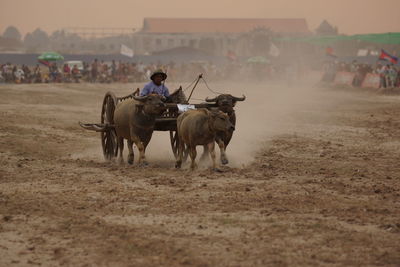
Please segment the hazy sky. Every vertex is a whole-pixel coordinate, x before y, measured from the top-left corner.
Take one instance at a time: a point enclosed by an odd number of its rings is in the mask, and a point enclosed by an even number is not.
[[[330,23],[339,27],[339,31],[346,34],[363,33],[394,32],[400,32],[400,0],[195,0],[65,0],[0,0],[0,33],[2,34],[8,25],[14,25],[24,34],[32,31],[38,27],[49,32],[65,27],[77,26],[88,27],[125,27],[140,28],[144,17],[165,17],[240,18],[306,18],[310,30],[314,30],[323,19],[327,19]]]

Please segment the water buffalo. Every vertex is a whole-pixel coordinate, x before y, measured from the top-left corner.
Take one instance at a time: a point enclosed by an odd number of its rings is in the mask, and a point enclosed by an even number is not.
[[[228,114],[230,122],[236,127],[236,117],[234,107],[237,101],[243,101],[247,98],[243,95],[242,97],[235,97],[229,94],[221,94],[214,98],[210,99],[206,98],[205,102],[215,102],[219,110],[223,112]],[[233,134],[233,130],[231,131],[222,131],[217,133],[215,141],[216,141],[220,149],[220,159],[222,164],[228,164],[229,162],[226,156],[225,150],[229,143],[231,139]],[[208,155],[208,147],[204,145],[204,151],[201,160],[204,160]]]
[[[189,150],[189,154],[191,158],[191,170],[195,169],[197,167],[195,160],[197,154],[196,149],[197,144],[207,146],[208,150],[211,155],[213,168],[216,169],[215,154],[215,148],[214,150],[216,136],[217,132],[228,132],[234,130],[234,126],[230,121],[228,115],[219,110],[213,111],[205,109],[199,109],[197,110],[190,110],[178,116],[177,121],[177,131],[179,138],[179,155],[176,164],[176,168],[180,168],[182,163],[185,147]]]
[[[124,139],[127,139],[128,149],[129,149],[128,162],[129,164],[133,164],[134,159],[133,148],[133,142],[137,147],[140,153],[139,160],[139,165],[147,164],[145,158],[145,150],[152,136],[157,116],[161,115],[165,110],[164,97],[152,93],[151,95],[139,97],[140,96],[133,96],[133,99],[128,99],[121,102],[116,106],[114,114],[114,125],[118,140],[119,154],[119,158],[120,162],[123,162],[123,155]]]

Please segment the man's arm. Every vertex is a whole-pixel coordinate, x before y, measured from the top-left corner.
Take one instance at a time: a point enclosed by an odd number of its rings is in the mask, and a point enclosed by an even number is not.
[[[147,83],[141,91],[139,95],[141,96],[145,96],[149,94],[149,86]]]
[[[163,89],[163,94],[165,97],[169,97],[170,96],[169,91],[169,89],[164,85],[163,87],[164,91]]]

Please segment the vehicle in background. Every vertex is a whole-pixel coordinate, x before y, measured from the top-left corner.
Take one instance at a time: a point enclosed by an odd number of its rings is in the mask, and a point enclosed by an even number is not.
[[[71,60],[73,61],[65,61],[64,64],[66,64],[70,67],[71,71],[75,64],[76,66],[77,64],[77,67],[81,73],[84,69],[83,61],[75,60]]]
[[[69,77],[66,77],[66,81],[70,83],[73,79],[74,82],[79,83],[81,78],[82,78],[82,74],[84,70],[84,65],[82,61],[75,60],[73,61],[65,61],[64,64],[67,64],[69,67],[71,71],[71,73]],[[75,71],[74,69],[75,65],[77,67],[78,71]],[[69,80],[71,79],[72,77],[72,80]]]

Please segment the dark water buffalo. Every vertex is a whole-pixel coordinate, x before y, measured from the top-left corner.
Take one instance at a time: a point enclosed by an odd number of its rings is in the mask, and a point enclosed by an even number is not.
[[[236,127],[236,117],[234,107],[237,101],[243,101],[247,98],[243,95],[242,97],[235,97],[229,94],[221,94],[214,98],[210,99],[206,98],[205,102],[215,102],[219,110],[227,114],[228,114],[230,122]],[[222,131],[217,133],[215,141],[216,141],[220,149],[221,161],[222,164],[228,164],[229,162],[226,156],[225,150],[229,143],[232,138],[233,133],[233,129],[232,131]],[[207,146],[204,146],[204,152],[201,158],[203,160],[209,155]]]
[[[217,132],[229,132],[234,130],[234,125],[230,122],[229,118],[226,114],[219,110],[211,111],[204,109],[200,109],[198,110],[190,110],[178,116],[177,121],[177,130],[179,138],[179,155],[176,164],[176,168],[180,168],[182,163],[184,150],[187,148],[191,159],[191,170],[195,169],[197,167],[195,160],[197,154],[196,149],[197,144],[207,146],[208,150],[211,155],[213,168],[216,169],[215,154],[215,149],[214,149]]]
[[[151,95],[141,97],[137,96],[133,96],[133,99],[128,99],[121,102],[116,106],[114,114],[114,120],[115,128],[118,140],[119,154],[119,158],[120,162],[123,162],[123,155],[124,139],[127,139],[129,152],[128,159],[128,164],[133,164],[134,159],[133,148],[133,142],[137,147],[140,153],[139,160],[139,165],[147,164],[145,158],[145,150],[152,136],[157,116],[161,115],[166,110],[164,102],[165,97],[153,94]]]
[[[172,93],[170,95],[166,101],[168,103],[175,103],[184,104],[188,104],[187,98],[186,97],[183,91],[182,87],[181,87],[177,89]]]

